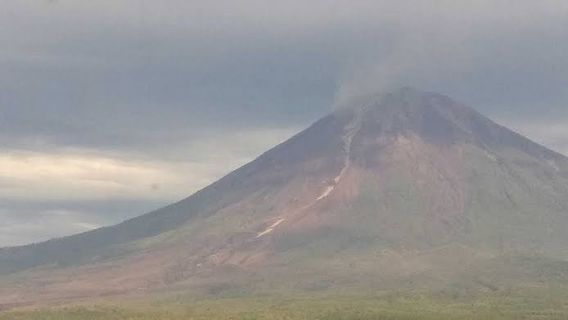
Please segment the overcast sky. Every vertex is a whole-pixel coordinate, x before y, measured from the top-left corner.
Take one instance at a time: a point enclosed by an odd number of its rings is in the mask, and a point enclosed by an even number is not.
[[[568,0],[454,1],[418,1],[250,0],[219,1],[167,0],[0,0],[0,246],[21,244],[79,232],[124,220],[186,196],[246,162],[316,120],[353,95],[382,91],[405,85],[448,94],[537,141],[568,155]]]

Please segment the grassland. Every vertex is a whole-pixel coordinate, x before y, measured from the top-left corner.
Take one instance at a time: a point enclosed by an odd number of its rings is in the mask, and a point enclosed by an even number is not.
[[[230,298],[189,302],[182,298],[152,303],[130,302],[121,304],[105,303],[94,305],[71,306],[36,310],[0,312],[0,320],[165,320],[254,320],[369,320],[373,319],[398,320],[423,319],[427,320],[462,319],[474,320],[501,319],[505,320],[534,319],[568,319],[568,292],[556,292],[544,291],[509,294],[480,294],[474,297],[452,297],[442,294],[394,294],[378,297],[339,297],[279,298],[269,297],[249,298]]]

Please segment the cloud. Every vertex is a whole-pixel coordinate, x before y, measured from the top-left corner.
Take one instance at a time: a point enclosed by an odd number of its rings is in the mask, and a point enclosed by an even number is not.
[[[564,112],[567,99],[562,88],[567,84],[568,59],[565,54],[568,46],[563,40],[568,26],[568,3],[555,1],[536,2],[520,1],[513,5],[508,1],[444,2],[422,2],[418,4],[414,2],[398,5],[393,5],[391,9],[408,19],[400,22],[400,26],[394,31],[396,35],[387,50],[372,50],[348,67],[337,93],[336,101],[340,104],[351,97],[384,91],[408,85],[461,97],[488,114],[516,114],[519,110],[531,114],[540,109],[546,109],[557,112]]]
[[[268,148],[285,140],[298,130],[294,128],[289,129],[270,129],[233,132],[230,136],[211,136],[205,140],[192,141],[187,144],[170,146],[169,153],[176,154],[174,161],[163,158],[149,158],[145,155],[122,153],[110,153],[106,154],[92,150],[62,150],[54,152],[6,151],[0,154],[0,181],[1,199],[22,199],[49,200],[124,199],[172,200],[189,195],[237,167],[250,161]]]
[[[123,197],[132,198],[143,196],[156,197],[164,197],[164,194],[155,194],[156,189],[149,192],[151,184],[162,183],[176,184],[175,174],[160,166],[156,163],[130,162],[99,156],[87,156],[76,154],[11,153],[0,156],[0,176],[3,180],[3,197],[28,199],[32,196],[37,199],[62,199],[103,198]]]
[[[255,126],[292,126],[309,122],[329,111],[335,95],[339,101],[354,95],[407,85],[443,92],[458,97],[487,113],[501,115],[523,113],[534,114],[534,109],[563,112],[567,98],[563,89],[568,83],[568,44],[564,40],[568,22],[568,5],[563,1],[480,1],[471,2],[441,1],[315,1],[305,2],[225,1],[210,3],[177,0],[164,2],[137,0],[109,1],[12,1],[5,2],[0,50],[0,143],[34,148],[43,143],[81,147],[147,150],[164,143],[199,138],[216,130],[233,130]]]

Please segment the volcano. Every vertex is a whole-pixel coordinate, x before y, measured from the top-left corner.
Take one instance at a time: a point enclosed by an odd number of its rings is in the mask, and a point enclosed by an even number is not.
[[[495,123],[474,110],[444,95],[405,88],[386,94],[366,97],[323,118],[302,132],[202,190],[179,202],[114,226],[27,246],[0,249],[0,303],[25,303],[46,300],[61,301],[107,295],[150,294],[162,292],[185,292],[196,295],[251,294],[294,292],[367,292],[405,290],[445,290],[456,287],[466,290],[496,291],[517,286],[568,285],[568,158]]]

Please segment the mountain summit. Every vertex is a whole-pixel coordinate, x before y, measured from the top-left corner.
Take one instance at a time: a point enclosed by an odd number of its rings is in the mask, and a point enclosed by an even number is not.
[[[8,280],[17,275],[18,281],[0,288],[0,302],[19,302],[113,294],[178,290],[201,294],[327,291],[467,288],[474,290],[498,290],[503,287],[567,281],[568,265],[565,261],[568,236],[568,159],[497,124],[470,108],[444,95],[404,88],[382,96],[356,100],[357,104],[324,117],[302,132],[206,188],[175,204],[114,226],[33,245],[0,250],[0,273]]]

